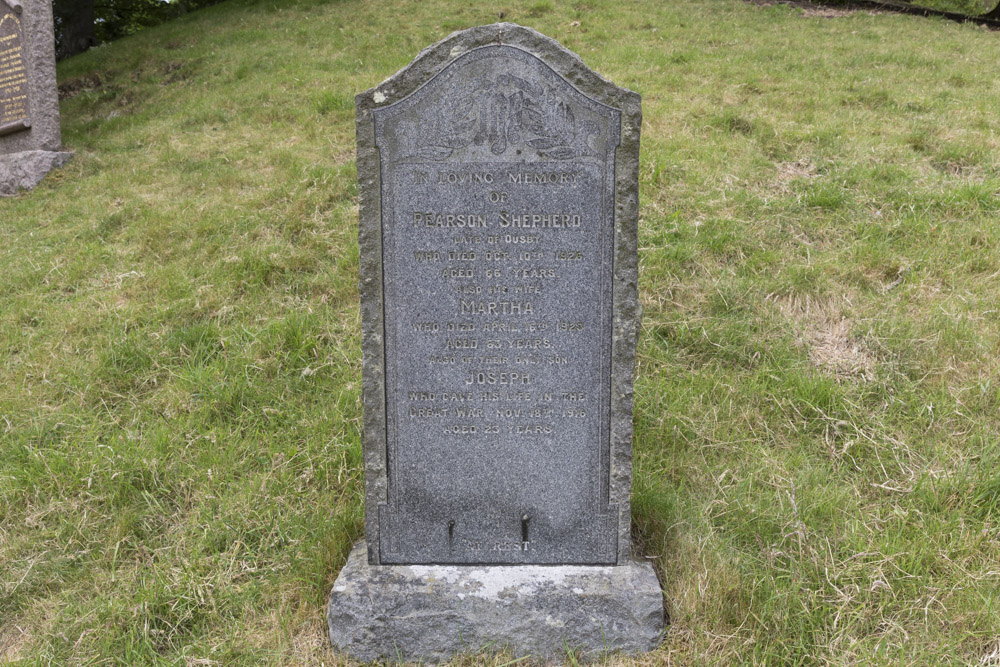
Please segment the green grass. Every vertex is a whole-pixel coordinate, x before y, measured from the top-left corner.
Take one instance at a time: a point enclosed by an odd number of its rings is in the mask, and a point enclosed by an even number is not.
[[[0,202],[0,611],[0,660],[21,664],[339,664],[324,639],[324,604],[336,573],[362,532],[361,425],[353,96],[403,67],[422,47],[457,29],[494,21],[500,11],[559,40],[608,78],[643,94],[640,249],[643,320],[636,391],[634,535],[660,572],[672,625],[656,654],[610,664],[934,664],[999,664],[1000,626],[1000,89],[996,84],[998,33],[940,20],[862,12],[824,19],[787,6],[762,7],[731,0],[500,3],[232,0],[60,63],[64,139],[77,158],[31,193]],[[454,664],[502,664],[506,657],[472,656]]]
[[[971,16],[975,16],[984,14],[995,8],[997,4],[996,0],[922,0],[915,2],[913,4],[923,7],[946,11],[955,12]]]

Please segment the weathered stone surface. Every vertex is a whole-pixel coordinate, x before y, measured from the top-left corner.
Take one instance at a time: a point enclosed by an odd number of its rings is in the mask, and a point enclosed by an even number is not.
[[[384,657],[393,659],[437,661],[461,652],[472,652],[488,646],[496,650],[506,646],[518,656],[529,655],[546,659],[564,657],[567,646],[592,659],[605,652],[638,653],[656,648],[664,624],[661,590],[651,564],[627,560],[616,566],[541,566],[537,565],[475,566],[369,565],[363,544],[358,543],[333,587],[328,612],[329,632],[334,645],[354,658],[367,661]]]
[[[357,97],[366,485],[366,533],[371,563],[507,563],[606,564],[626,562],[630,552],[632,376],[638,319],[636,241],[640,111],[638,95],[604,80],[556,42],[520,25],[496,24],[456,33],[421,53],[405,70]]]
[[[62,150],[60,130],[51,3],[42,1],[0,0],[0,159],[0,194],[13,194],[20,188],[33,188],[48,171],[64,164],[72,154]],[[48,157],[41,152],[52,152]]]
[[[29,190],[33,188],[52,170],[64,165],[72,156],[72,152],[39,151],[28,151],[0,156],[0,195],[8,196],[16,194],[20,189]]]

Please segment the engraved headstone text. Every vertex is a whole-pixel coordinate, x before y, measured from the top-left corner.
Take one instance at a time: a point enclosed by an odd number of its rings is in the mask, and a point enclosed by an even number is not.
[[[615,153],[619,143],[620,111],[586,97],[532,54],[512,46],[480,47],[460,57],[414,94],[374,111],[375,142],[380,152],[384,289],[388,499],[379,509],[382,563],[614,563],[617,557],[618,513],[608,494]]]

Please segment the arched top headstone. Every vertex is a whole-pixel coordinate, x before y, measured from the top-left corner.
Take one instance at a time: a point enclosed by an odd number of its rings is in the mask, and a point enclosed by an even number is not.
[[[554,40],[532,29],[509,23],[498,23],[456,32],[425,49],[405,68],[375,87],[358,95],[356,101],[359,117],[375,109],[394,107],[399,102],[415,93],[454,65],[458,69],[470,62],[469,53],[485,48],[488,52],[476,54],[471,61],[487,58],[509,58],[513,61],[520,61],[540,74],[543,79],[551,79],[551,75],[560,78],[578,94],[591,102],[623,111],[629,123],[628,127],[638,133],[641,116],[639,95],[627,89],[618,87],[586,66],[579,57]],[[408,104],[414,104],[416,100],[408,100]],[[507,84],[518,85],[513,80]]]
[[[455,33],[420,53],[409,66],[356,98],[360,197],[361,294],[363,318],[367,541],[371,563],[616,564],[629,556],[630,543],[632,377],[638,319],[636,241],[640,100],[637,94],[605,80],[557,42],[529,28],[503,22]]]
[[[334,583],[326,616],[332,643],[356,659],[440,660],[488,645],[543,659],[564,659],[567,645],[587,657],[610,651],[637,652],[656,647],[663,628],[662,592],[651,563],[630,557],[633,377],[639,310],[637,290],[637,236],[640,97],[603,79],[557,42],[525,27],[503,23],[457,32],[420,53],[407,68],[356,98],[365,470],[365,544],[358,544]]]

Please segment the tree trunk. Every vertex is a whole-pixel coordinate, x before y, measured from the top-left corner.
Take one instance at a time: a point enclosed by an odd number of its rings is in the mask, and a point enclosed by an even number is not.
[[[57,59],[60,60],[85,51],[95,44],[94,19],[94,0],[54,0],[53,5],[56,35]]]

